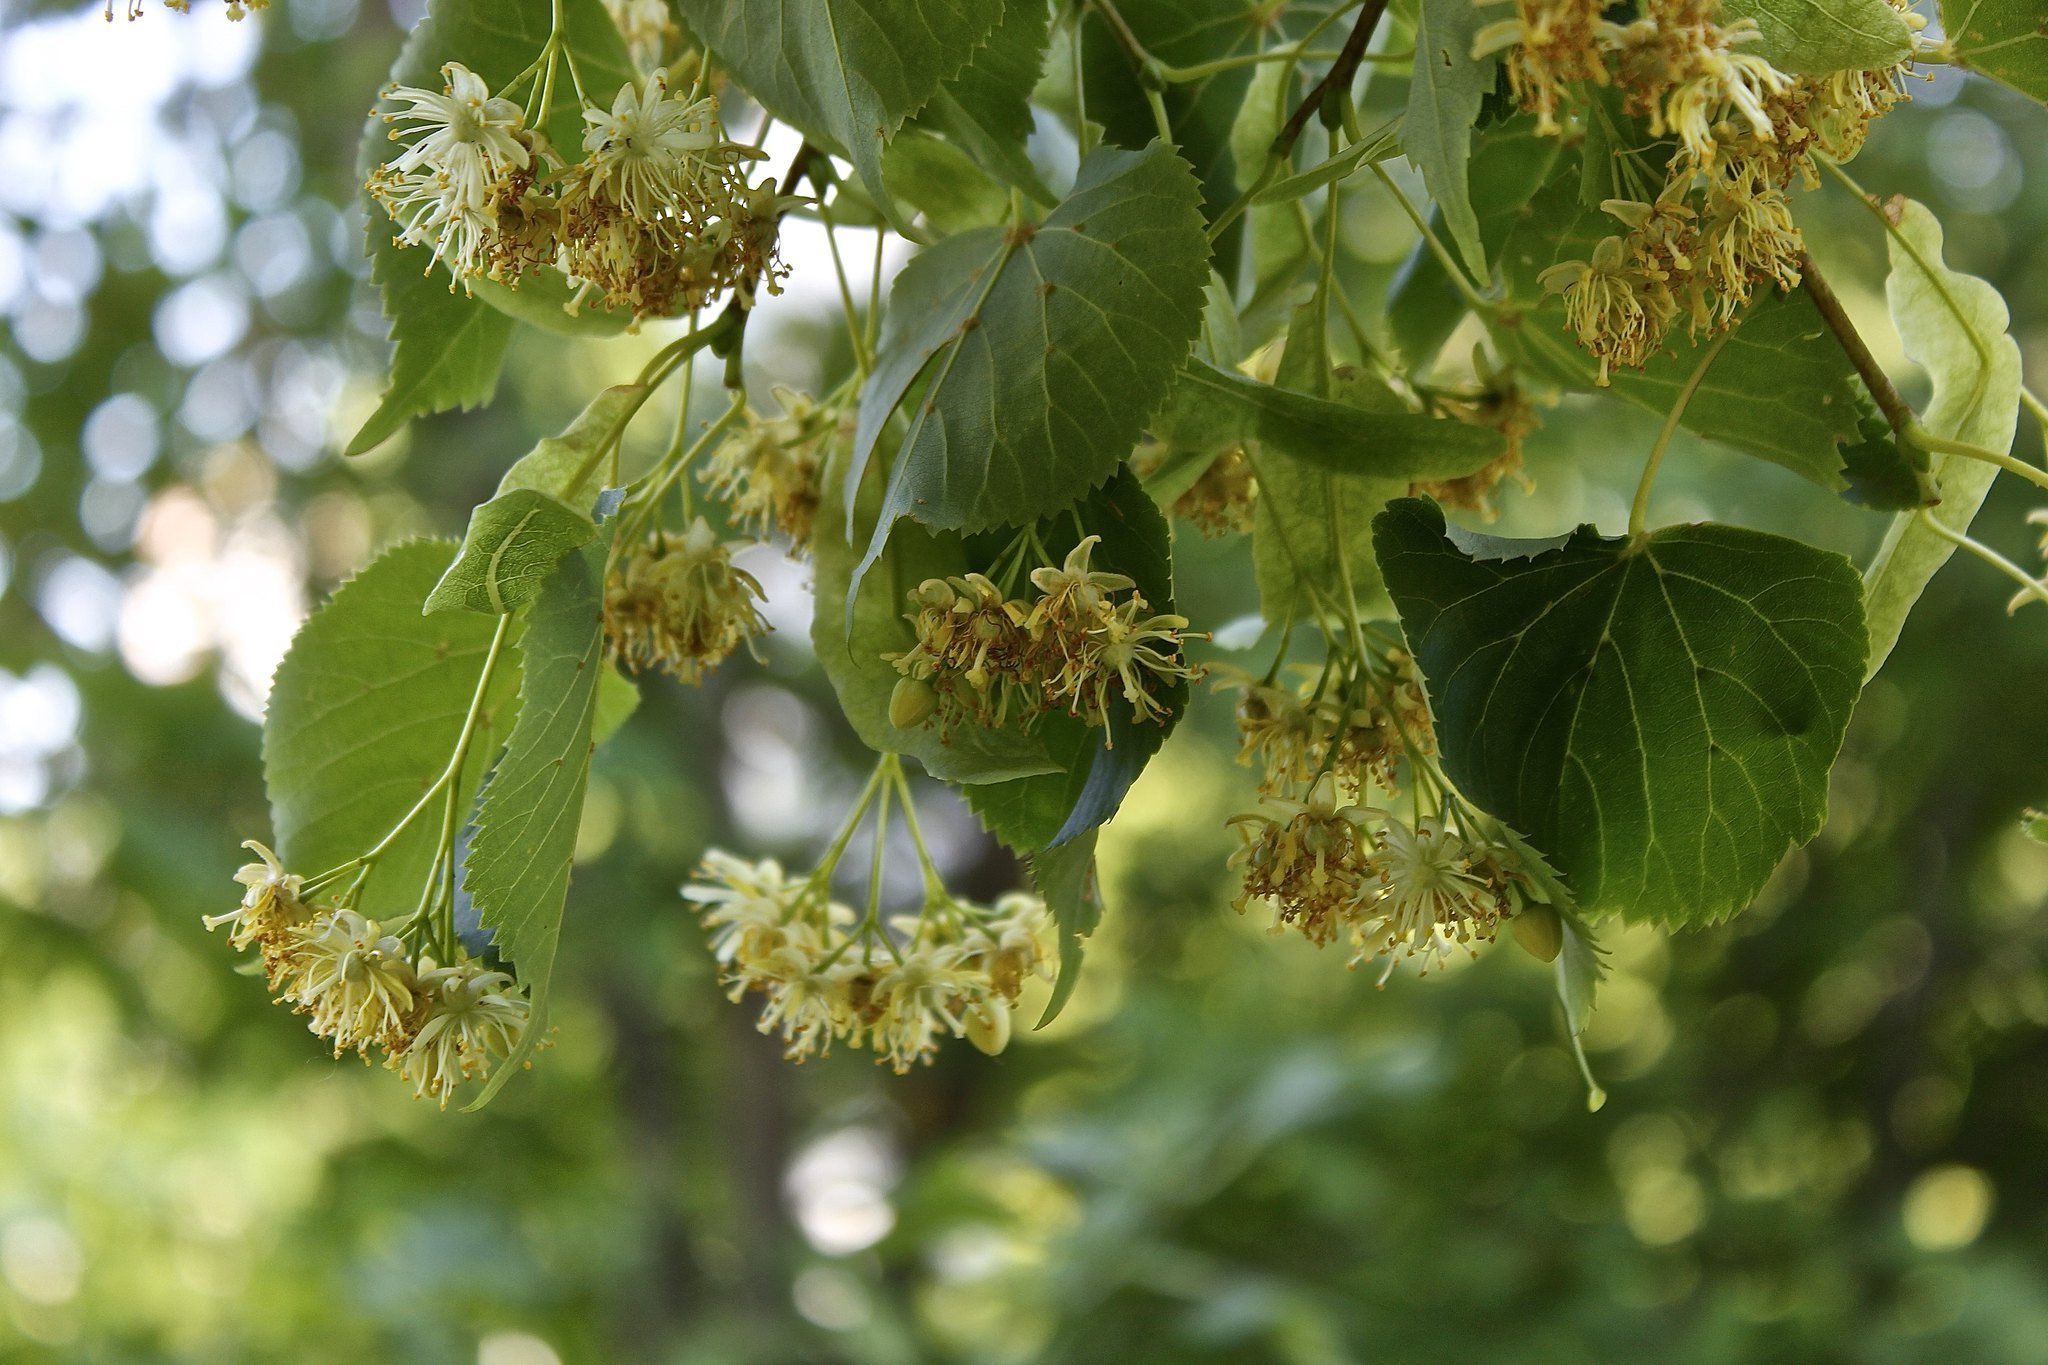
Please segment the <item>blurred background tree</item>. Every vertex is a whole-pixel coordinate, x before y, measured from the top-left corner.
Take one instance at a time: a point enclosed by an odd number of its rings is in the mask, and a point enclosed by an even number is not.
[[[1757,909],[1717,930],[1621,932],[1588,1046],[1611,1103],[1588,1115],[1542,968],[1506,944],[1441,979],[1372,981],[1230,909],[1223,818],[1251,800],[1221,707],[1197,707],[1104,841],[1109,917],[1067,1014],[993,1061],[957,1050],[901,1081],[855,1053],[792,1069],[722,994],[676,886],[711,842],[812,856],[858,782],[861,757],[808,654],[804,571],[763,552],[775,624],[763,665],[729,665],[698,691],[652,682],[626,741],[602,752],[580,843],[551,1053],[483,1114],[436,1113],[386,1078],[326,1058],[198,924],[229,899],[238,839],[265,826],[255,726],[271,670],[307,606],[394,538],[454,531],[510,459],[659,344],[653,336],[599,345],[524,335],[493,406],[424,422],[363,460],[335,453],[375,400],[385,328],[363,270],[353,143],[418,0],[293,0],[239,25],[215,8],[107,26],[98,9],[0,4],[0,1262],[0,1359],[374,1361],[1125,1361],[2048,1361],[2048,851],[2020,836],[2017,811],[2048,798],[2048,632],[2002,615],[2006,586],[1974,561],[1945,570],[1856,717],[1821,840],[1789,860]],[[1952,261],[2004,289],[2032,370],[2048,337],[2048,144],[2038,108],[1943,70],[1879,130],[1858,177],[1927,200],[1946,221]],[[1654,417],[1572,400],[1529,442],[1534,494],[1508,498],[1506,530],[1544,535],[1590,519],[1613,531]],[[1716,516],[1866,551],[1876,523],[1777,469],[1680,438],[1653,520]],[[814,389],[845,367],[823,239],[799,224],[784,246],[797,278],[755,330],[759,377]],[[1877,338],[1882,244],[1862,211],[1831,191],[1799,203],[1824,262]],[[934,791],[930,822],[957,890],[992,895],[1018,874],[962,809]],[[1406,224],[1358,195],[1345,267],[1369,286],[1408,251]],[[1176,550],[1206,600],[1256,602],[1224,550],[1183,529]],[[1979,523],[2017,541],[2023,506],[2008,502]]]

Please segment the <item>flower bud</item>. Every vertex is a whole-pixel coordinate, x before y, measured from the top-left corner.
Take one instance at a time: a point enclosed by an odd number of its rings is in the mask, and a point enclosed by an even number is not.
[[[986,1001],[970,1007],[965,1016],[966,1036],[972,1045],[985,1054],[991,1056],[999,1055],[1006,1047],[1011,1035],[1011,1019],[1009,1009],[995,1003]]]
[[[937,706],[937,694],[928,683],[914,678],[900,678],[892,690],[889,707],[889,719],[896,728],[906,730],[917,728],[930,718]]]
[[[1557,911],[1547,904],[1531,904],[1510,921],[1514,936],[1520,946],[1538,960],[1548,963],[1557,960],[1563,944],[1563,926]]]

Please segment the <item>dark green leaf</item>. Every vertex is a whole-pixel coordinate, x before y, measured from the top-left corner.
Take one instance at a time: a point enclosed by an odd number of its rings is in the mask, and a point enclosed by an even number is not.
[[[531,1001],[532,1015],[519,1046],[469,1108],[485,1105],[519,1069],[546,1032],[549,988],[586,789],[604,665],[601,596],[610,534],[563,559],[535,600],[525,639],[520,711],[503,757],[483,791],[464,869],[464,884],[485,930],[492,931],[497,952],[514,965]]]
[[[459,610],[495,615],[519,610],[538,593],[567,552],[592,540],[598,529],[589,515],[551,495],[526,488],[501,494],[474,509],[458,557],[427,598],[423,608],[428,613]]]
[[[803,0],[680,0],[684,19],[761,105],[814,140],[848,156],[871,193],[887,207],[882,166],[883,147],[900,125],[938,92],[943,82],[958,73],[1003,17],[1003,0]]]
[[[1169,388],[1200,327],[1208,254],[1193,178],[1170,149],[1157,144],[1140,153],[1100,147],[1083,162],[1073,193],[1040,226],[982,230],[947,239],[917,256],[896,279],[878,361],[861,397],[854,469],[863,470],[887,420],[922,375],[923,389],[890,470],[886,498],[861,571],[879,555],[895,520],[906,515],[931,527],[971,530],[1024,522],[1065,508],[1114,471]]]
[[[1380,566],[1428,685],[1446,770],[1469,799],[1517,829],[1558,868],[1584,910],[1674,925],[1716,921],[1747,907],[1785,852],[1817,833],[1825,815],[1828,776],[1860,686],[1867,646],[1860,581],[1846,558],[1782,537],[1714,524],[1665,528],[1634,543],[1579,530],[1560,545],[1523,546],[1520,557],[1482,558],[1466,551],[1432,502],[1404,498],[1380,514],[1375,529]]]
[[[2048,17],[2037,0],[1941,0],[1940,15],[1951,53],[1956,64],[1981,73],[2043,103],[2048,103]]]
[[[1881,69],[1906,59],[1913,50],[1912,33],[1900,13],[1884,0],[1722,0],[1722,13],[1728,21],[1745,18],[1754,19],[1762,37],[1743,48],[1770,61],[1778,70],[1801,75],[1825,75],[1836,71]]]
[[[1043,0],[1006,0],[1003,17],[963,70],[945,83],[916,119],[917,124],[942,133],[970,153],[982,167],[1047,205],[1057,198],[1044,185],[1026,154],[1026,144],[1035,126],[1029,102],[1043,69],[1047,47],[1050,6]]]
[[[1848,484],[1841,495],[1853,504],[1879,510],[1910,510],[1938,504],[1941,496],[1922,453],[1903,446],[1873,402],[1863,409],[1859,418],[1860,441],[1842,446],[1843,474]]]
[[[449,765],[498,622],[468,615],[422,616],[420,604],[455,555],[453,542],[432,539],[396,545],[347,583],[302,627],[277,672],[264,719],[264,766],[278,851],[292,869],[310,876],[367,852],[413,808]],[[416,906],[441,825],[437,812],[417,820],[383,855],[364,890],[361,909],[374,919],[401,916]],[[501,655],[462,776],[455,806],[465,812],[477,782],[510,725],[518,670]]]
[[[1372,410],[1259,382],[1243,374],[1194,360],[1184,367],[1169,403],[1154,422],[1156,435],[1176,448],[1213,449],[1255,440],[1266,450],[1344,475],[1411,481],[1447,480],[1472,473],[1502,454],[1504,440],[1492,430],[1408,412],[1399,408]]]

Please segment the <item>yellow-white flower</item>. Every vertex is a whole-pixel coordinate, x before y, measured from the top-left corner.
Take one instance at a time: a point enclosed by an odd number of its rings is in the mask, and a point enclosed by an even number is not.
[[[334,909],[291,931],[286,964],[287,980],[281,996],[310,1016],[310,1030],[333,1041],[336,1056],[351,1048],[364,1053],[375,1043],[396,1051],[404,1048],[411,1036],[418,984],[403,943],[384,932],[378,923],[348,909]]]
[[[242,846],[256,853],[261,861],[244,865],[233,876],[246,889],[240,906],[222,915],[201,917],[209,932],[224,924],[232,926],[229,943],[238,950],[255,945],[274,947],[281,943],[288,930],[305,919],[307,911],[301,899],[303,877],[288,873],[268,847],[251,839]]]
[[[722,211],[730,197],[726,173],[727,161],[716,154],[725,140],[716,120],[717,100],[707,97],[686,100],[671,95],[659,74],[621,86],[609,111],[587,108],[583,117],[590,125],[582,141],[592,182],[609,202],[645,224],[655,224],[672,217],[696,222],[702,218],[701,208],[709,201]]]
[[[1383,985],[1401,959],[1421,959],[1423,972],[1441,963],[1459,946],[1481,939],[1491,941],[1508,906],[1503,889],[1477,867],[1489,851],[1476,847],[1440,820],[1424,818],[1412,827],[1389,815],[1379,833],[1381,886],[1376,897],[1367,897],[1353,933],[1354,967],[1367,958],[1384,955],[1386,963],[1378,982]]]
[[[530,1020],[530,1006],[509,975],[471,960],[444,967],[424,963],[416,984],[426,1014],[411,1042],[402,1051],[394,1049],[387,1065],[415,1084],[416,1097],[437,1099],[444,1110],[453,1091],[466,1080],[486,1078],[494,1065],[515,1051]]]

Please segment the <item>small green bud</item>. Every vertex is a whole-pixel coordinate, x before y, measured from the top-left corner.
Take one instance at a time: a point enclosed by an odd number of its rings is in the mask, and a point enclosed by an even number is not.
[[[1510,921],[1516,942],[1525,950],[1540,961],[1548,963],[1557,960],[1563,944],[1563,928],[1561,920],[1555,909],[1545,904],[1532,904]]]
[[[917,728],[930,718],[937,706],[937,695],[929,683],[905,676],[896,683],[891,695],[889,707],[889,719],[896,728],[906,730]]]

